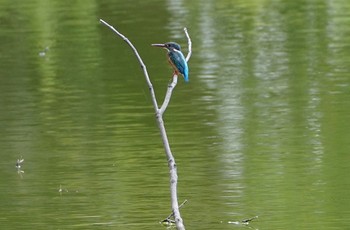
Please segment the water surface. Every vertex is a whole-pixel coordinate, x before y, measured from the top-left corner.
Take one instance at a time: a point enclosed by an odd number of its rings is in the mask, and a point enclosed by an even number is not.
[[[166,63],[165,51],[149,46],[153,43],[176,41],[187,51],[183,27],[188,27],[193,43],[193,55],[190,61],[190,83],[186,84],[180,79],[164,117],[169,138],[178,166],[180,203],[187,198],[188,202],[180,211],[188,229],[347,229],[350,215],[348,167],[349,155],[350,82],[349,78],[350,8],[348,1],[223,1],[121,1],[88,1],[72,3],[47,1],[33,1],[22,3],[2,2],[0,38],[0,101],[1,193],[0,228],[10,229],[165,229],[157,223],[170,213],[168,168],[155,120],[150,96],[138,63],[127,45],[107,28],[98,23],[103,18],[129,37],[138,49],[146,64],[160,104],[163,98],[172,72]],[[247,226],[228,224],[254,216],[260,217]],[[21,169],[15,169],[16,160],[24,158]]]

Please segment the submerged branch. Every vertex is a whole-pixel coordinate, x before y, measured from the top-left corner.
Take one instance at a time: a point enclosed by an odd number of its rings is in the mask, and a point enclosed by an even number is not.
[[[170,219],[174,217],[174,212],[173,212],[167,216],[164,220],[160,221],[161,224],[164,224],[169,225],[174,223],[176,222],[172,219]],[[183,205],[187,203],[187,200],[186,200],[179,205],[179,209],[182,208]]]

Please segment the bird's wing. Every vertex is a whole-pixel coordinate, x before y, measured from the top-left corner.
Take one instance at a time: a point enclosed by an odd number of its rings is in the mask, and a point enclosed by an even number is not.
[[[170,60],[172,61],[180,73],[184,75],[185,79],[188,79],[188,66],[186,62],[186,60],[184,56],[181,52],[176,50],[175,52],[170,52],[169,55]]]

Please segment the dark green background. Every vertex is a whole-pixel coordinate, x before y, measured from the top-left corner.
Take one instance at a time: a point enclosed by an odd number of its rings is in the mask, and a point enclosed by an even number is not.
[[[150,44],[171,41],[179,42],[187,55],[187,41],[182,28],[187,26],[193,43],[193,53],[190,63],[190,81],[188,85],[180,78],[164,118],[170,141],[178,165],[180,202],[188,198],[188,202],[181,210],[187,229],[235,229],[248,228],[227,223],[255,216],[260,217],[251,224],[252,229],[319,229],[348,229],[350,216],[349,180],[350,152],[350,4],[349,0],[329,1],[238,0],[144,1],[7,1],[0,1],[0,229],[165,229],[157,223],[170,213],[170,202],[167,164],[155,120],[151,100],[143,74],[133,54],[123,41],[98,21],[101,17],[126,35],[138,49],[147,67],[159,101],[162,102],[172,71],[167,63],[164,50],[153,48]],[[23,173],[18,173],[15,164],[20,157],[24,158]]]

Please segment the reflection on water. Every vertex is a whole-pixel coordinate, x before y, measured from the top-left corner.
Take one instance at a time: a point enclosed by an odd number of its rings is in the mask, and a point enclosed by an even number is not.
[[[186,41],[182,28],[188,27],[193,43],[193,55],[190,61],[191,83],[178,82],[165,117],[170,142],[178,164],[180,201],[189,200],[181,210],[187,229],[318,229],[345,228],[350,215],[348,193],[350,184],[347,178],[350,101],[348,73],[350,57],[346,50],[349,43],[349,5],[347,1],[309,3],[276,1],[271,2],[221,1],[153,1],[145,3],[76,3],[69,6],[64,3],[33,3],[5,5],[0,11],[3,25],[0,30],[1,47],[0,78],[0,143],[2,160],[0,226],[5,229],[91,229],[96,228],[141,229],[165,228],[157,223],[170,213],[168,169],[155,121],[148,90],[134,56],[121,40],[97,22],[101,16],[118,28],[135,42],[148,67],[159,101],[165,93],[169,72],[164,57],[150,47],[151,43],[174,40],[180,43],[186,52]],[[258,215],[249,225],[240,225],[241,221]]]

